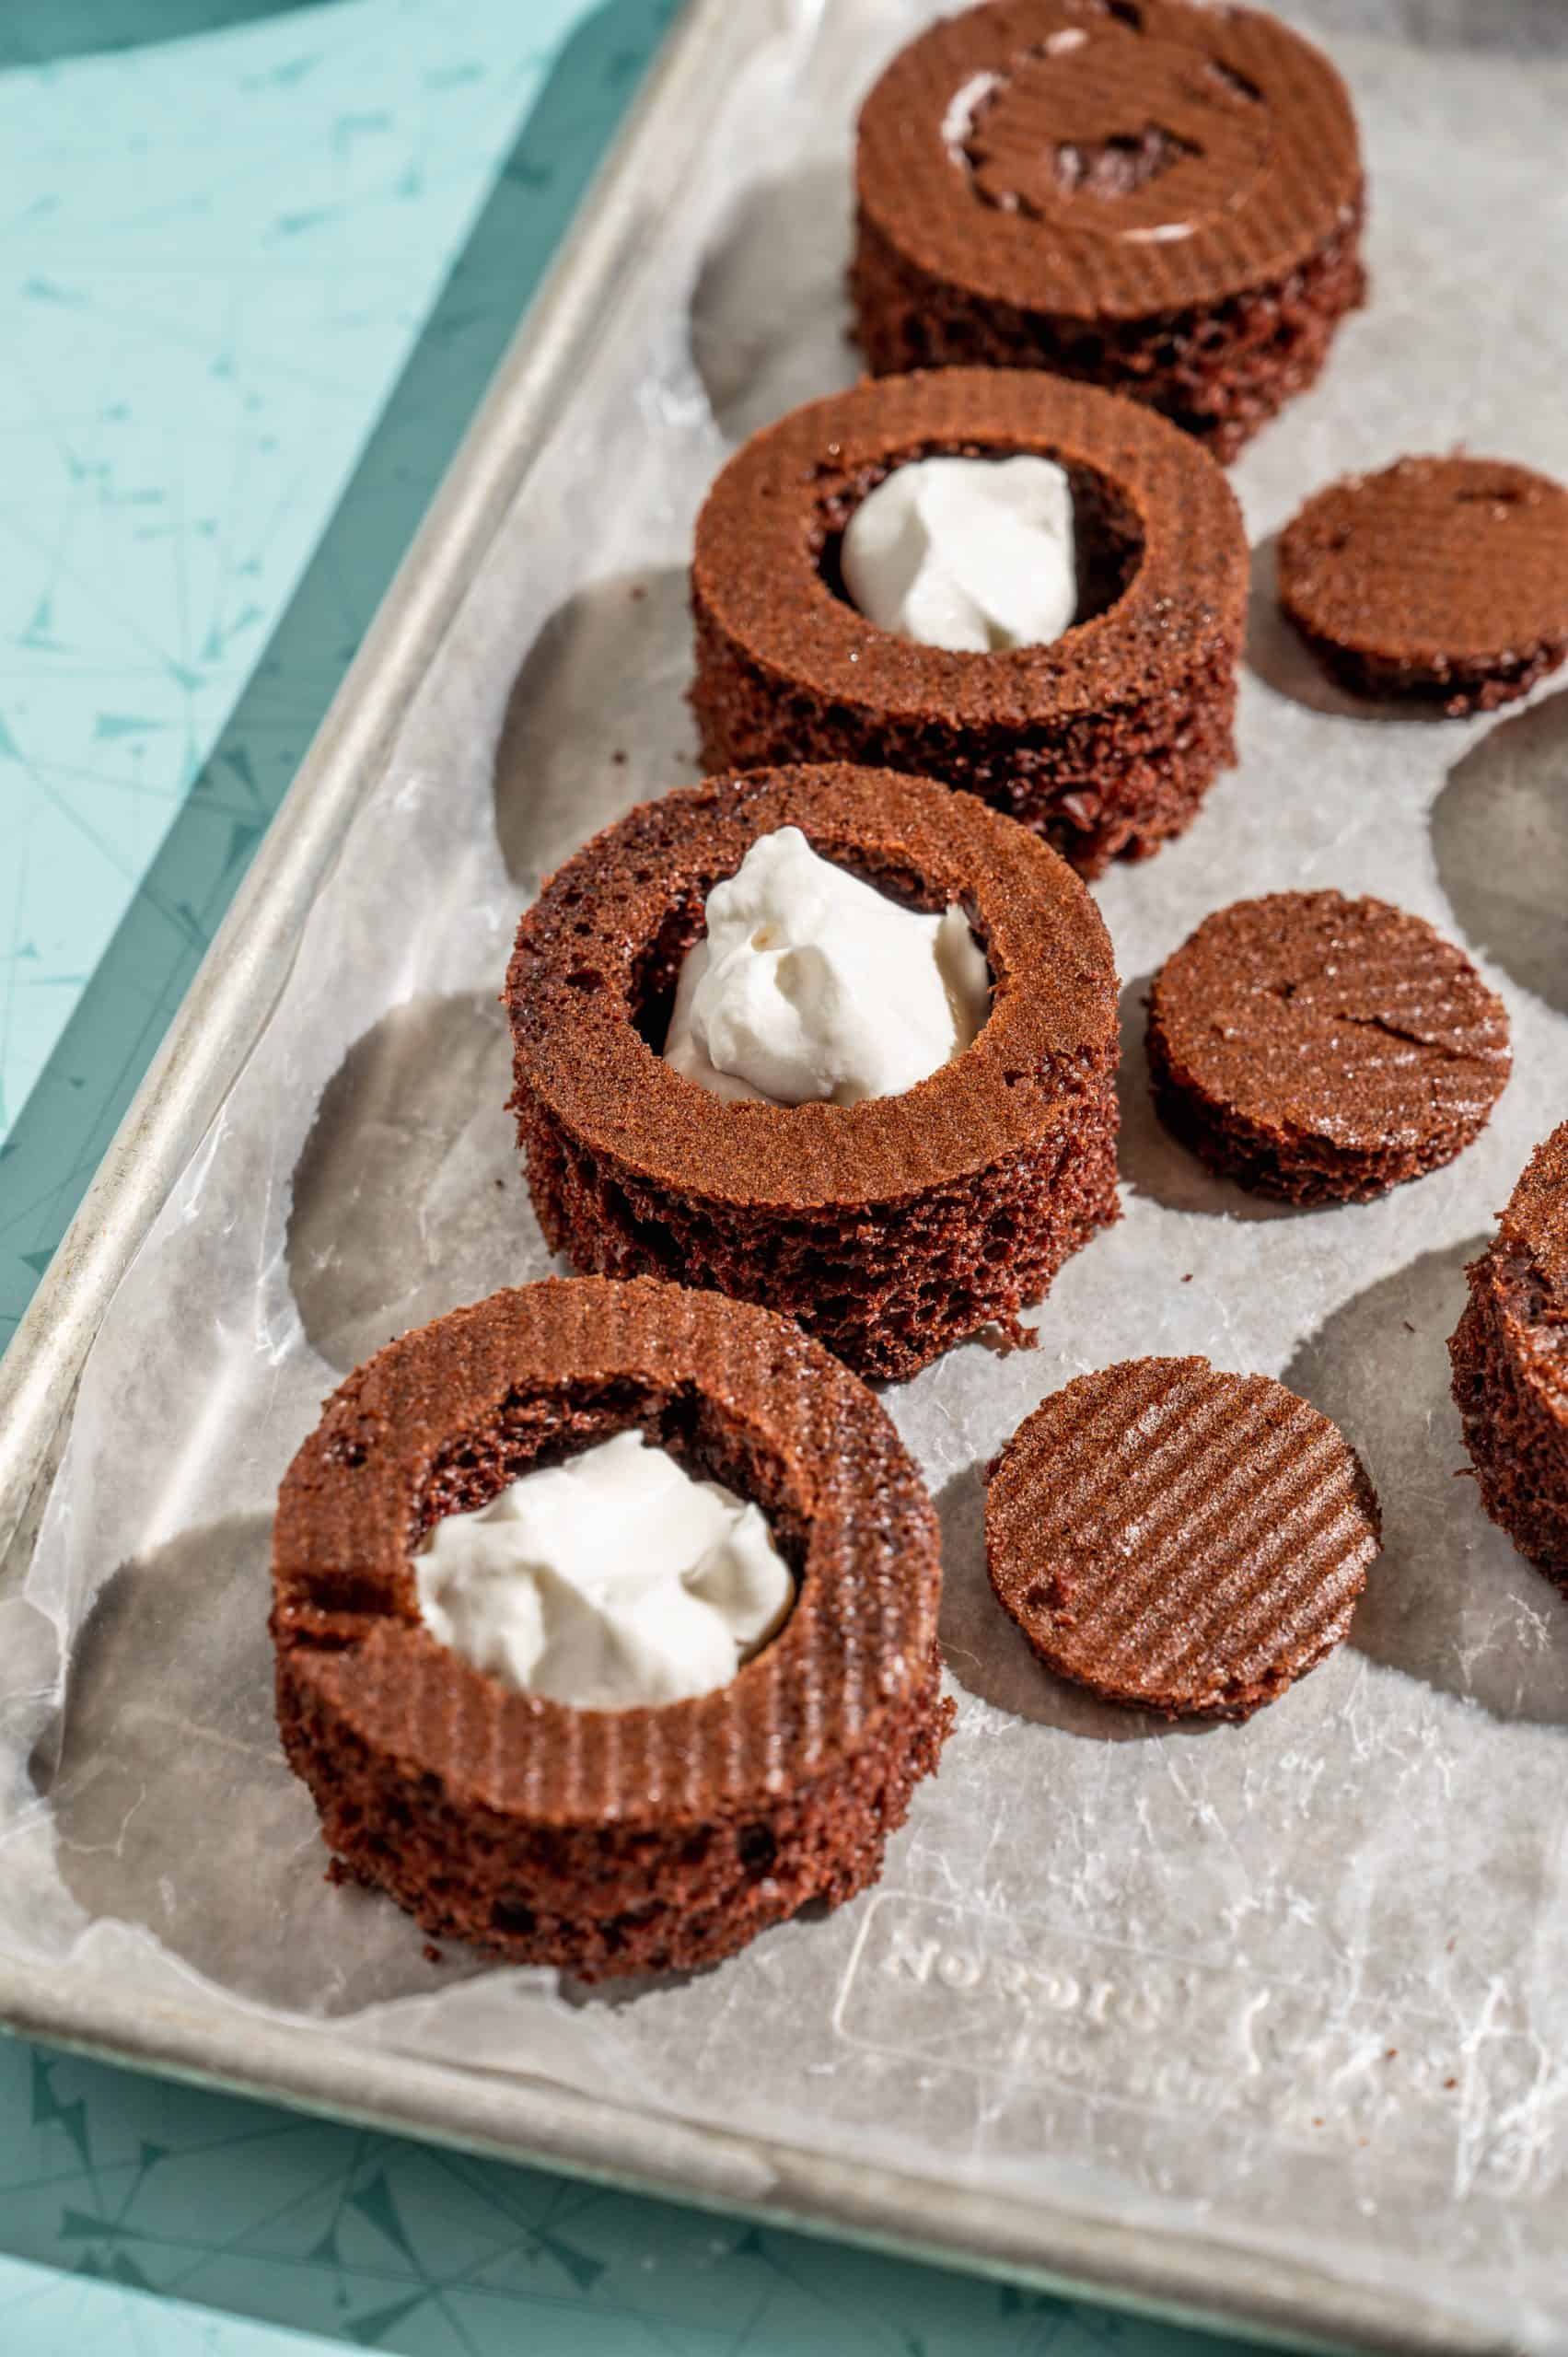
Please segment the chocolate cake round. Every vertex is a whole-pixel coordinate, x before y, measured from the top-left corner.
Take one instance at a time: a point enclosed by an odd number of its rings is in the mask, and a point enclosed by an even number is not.
[[[1095,383],[1158,408],[1227,461],[1258,427],[1318,376],[1339,320],[1365,298],[1360,248],[1365,188],[1354,121],[1342,82],[1322,53],[1273,17],[1252,8],[1168,0],[995,0],[934,25],[896,57],[866,99],[860,119],[856,171],[857,234],[851,280],[858,338],[876,374],[956,364],[1041,369]]]
[[[769,1312],[661,1284],[553,1281],[494,1295],[393,1341],[343,1383],[284,1479],[275,1528],[273,1613],[279,1725],[289,1763],[312,1791],[338,1870],[389,1893],[429,1932],[587,1978],[711,1965],[812,1899],[838,1904],[874,1879],[916,1782],[935,1770],[952,1711],[939,1694],[937,1524],[917,1472],[876,1398],[795,1326]],[[657,1707],[582,1711],[504,1684],[437,1641],[419,1615],[412,1551],[438,1519],[482,1506],[519,1476],[631,1428],[761,1507],[798,1585],[788,1620],[770,1644],[719,1689]]]
[[[1234,904],[1208,917],[1161,968],[1150,992],[1147,1050],[1156,1109],[1167,1126],[1210,1167],[1254,1191],[1303,1204],[1371,1198],[1453,1159],[1483,1128],[1511,1071],[1507,1012],[1467,957],[1425,923],[1380,900],[1322,891],[1281,893]]]
[[[990,1576],[999,1600],[1047,1666],[1109,1701],[1166,1714],[1245,1719],[1315,1666],[1342,1640],[1381,1538],[1377,1500],[1358,1457],[1331,1422],[1274,1380],[1219,1373],[1201,1356],[1131,1361],[1073,1381],[1030,1414],[989,1469],[985,1520]]]
[[[1117,1216],[1117,978],[1099,912],[1074,874],[1037,839],[973,801],[921,780],[845,767],[817,767],[714,778],[633,810],[558,870],[521,923],[505,987],[516,1052],[514,1106],[534,1205],[548,1242],[581,1270],[614,1276],[650,1273],[762,1302],[794,1318],[865,1376],[901,1377],[992,1322],[1022,1340],[1016,1320],[1066,1259]],[[819,854],[914,908],[962,904],[992,969],[992,1011],[972,1044],[912,1089],[852,1104],[726,1102],[673,1071],[660,1054],[681,959],[702,931],[707,891],[736,871],[754,841],[787,825],[800,829]]]
[[[1568,1595],[1568,1125],[1565,1121],[1534,1154],[1502,1215],[1497,1237],[1468,1271],[1469,1302],[1449,1344],[1453,1390],[1485,1510],[1536,1567]]]
[[[692,572],[697,666],[691,698],[709,769],[824,760],[885,764],[965,788],[1040,832],[1085,875],[1098,875],[1113,857],[1141,858],[1189,825],[1216,772],[1234,759],[1233,724],[1249,558],[1240,513],[1225,479],[1202,450],[1158,418],[1091,389],[1016,373],[956,369],[868,384],[805,406],[751,438],[721,471],[698,518]],[[903,462],[940,454],[1048,457],[1069,475],[1078,548],[1078,620],[1055,642],[989,653],[956,652],[906,639],[873,625],[842,595],[838,558],[845,525],[858,503]]]
[[[1284,529],[1278,549],[1278,585],[1282,608],[1330,673],[1358,694],[1438,702],[1451,716],[1490,709],[1521,696],[1568,656],[1568,491],[1549,478],[1510,462],[1468,457],[1407,458],[1373,475],[1348,477],[1316,493]]]

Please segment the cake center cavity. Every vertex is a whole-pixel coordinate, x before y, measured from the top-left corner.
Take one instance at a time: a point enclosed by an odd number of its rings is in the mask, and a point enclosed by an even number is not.
[[[990,652],[1051,643],[1070,626],[1077,610],[1073,497],[1066,471],[1048,459],[1021,454],[1010,458],[935,457],[907,462],[884,478],[854,510],[843,533],[841,560],[843,583],[853,603],[873,623],[900,637],[952,651]]]
[[[706,932],[682,961],[664,1055],[673,1069],[721,1097],[793,1105],[819,1100],[843,1105],[903,1093],[952,1060],[980,1031],[990,1007],[990,978],[984,955],[957,904],[938,915],[906,911],[867,884],[818,856],[799,829],[785,826],[753,842],[735,877],[714,887],[706,901]]]
[[[605,1710],[659,1705],[719,1689],[781,1627],[793,1599],[794,1583],[759,1508],[714,1482],[694,1480],[666,1451],[628,1430],[556,1466],[526,1473],[478,1511],[447,1515],[434,1526],[413,1558],[419,1612],[434,1636],[481,1669],[515,1688],[580,1708]]]

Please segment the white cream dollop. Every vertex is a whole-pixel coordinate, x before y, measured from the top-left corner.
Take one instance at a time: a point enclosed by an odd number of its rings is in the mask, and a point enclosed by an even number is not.
[[[960,907],[952,904],[940,916],[910,911],[816,853],[800,830],[790,825],[755,840],[734,877],[714,886],[706,901],[706,935],[689,950],[680,970],[664,1054],[674,1069],[721,1097],[792,1105],[819,1100],[843,1105],[907,1091],[968,1047],[985,1021],[991,999],[987,962]]]
[[[842,536],[841,561],[843,584],[854,605],[877,626],[909,640],[954,651],[988,652],[1051,643],[1072,624],[1077,608],[1073,496],[1066,472],[1051,460],[1027,454],[1000,459],[941,455],[907,462],[884,478],[853,511]]]
[[[421,1617],[437,1640],[507,1685],[577,1707],[605,1711],[666,1703],[721,1688],[781,1624],[793,1600],[794,1584],[759,1508],[714,1482],[694,1480],[665,1451],[628,1430],[555,1466],[528,1472],[475,1512],[447,1515],[434,1526],[413,1560]]]

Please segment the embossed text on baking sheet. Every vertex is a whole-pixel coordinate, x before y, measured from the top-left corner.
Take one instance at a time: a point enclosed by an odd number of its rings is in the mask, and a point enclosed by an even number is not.
[[[950,1902],[885,1889],[870,1903],[838,1997],[833,2026],[848,2043],[901,2056],[932,2071],[955,2070],[1005,2082],[1018,2092],[1051,2090],[1168,2115],[1214,2119],[1318,2150],[1380,2142],[1386,2165],[1505,2199],[1529,2189],[1544,2155],[1545,2128],[1539,2096],[1541,2060],[1532,2041],[1483,2015],[1461,2039],[1437,2016],[1281,1979],[1237,1965],[1097,1939],[1040,1918],[1003,1919]]]

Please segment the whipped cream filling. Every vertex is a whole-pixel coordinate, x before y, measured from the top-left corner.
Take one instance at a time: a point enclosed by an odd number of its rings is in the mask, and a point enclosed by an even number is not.
[[[659,1705],[720,1688],[783,1625],[794,1596],[794,1582],[759,1508],[715,1482],[695,1480],[667,1452],[628,1430],[559,1464],[528,1472],[478,1511],[446,1516],[433,1527],[412,1559],[419,1609],[431,1634],[475,1666],[512,1687],[576,1707],[602,1710]]]
[[[952,95],[942,120],[941,135],[954,162],[962,162],[964,144],[971,134],[979,108],[986,98],[1003,86],[1004,76],[993,71],[981,70],[967,79]]]
[[[877,626],[913,642],[954,651],[993,652],[1051,643],[1071,626],[1077,599],[1073,499],[1066,471],[1048,459],[1027,454],[1001,459],[947,456],[912,460],[885,477],[853,511],[842,536],[841,562],[843,585],[854,605]]]
[[[706,933],[687,953],[680,972],[663,1055],[672,1068],[720,1097],[792,1105],[819,1100],[842,1105],[902,1093],[938,1069],[969,1046],[987,1018],[991,984],[985,957],[959,906],[935,915],[908,910],[816,853],[801,830],[791,825],[757,839],[733,877],[714,887],[706,901]]]

